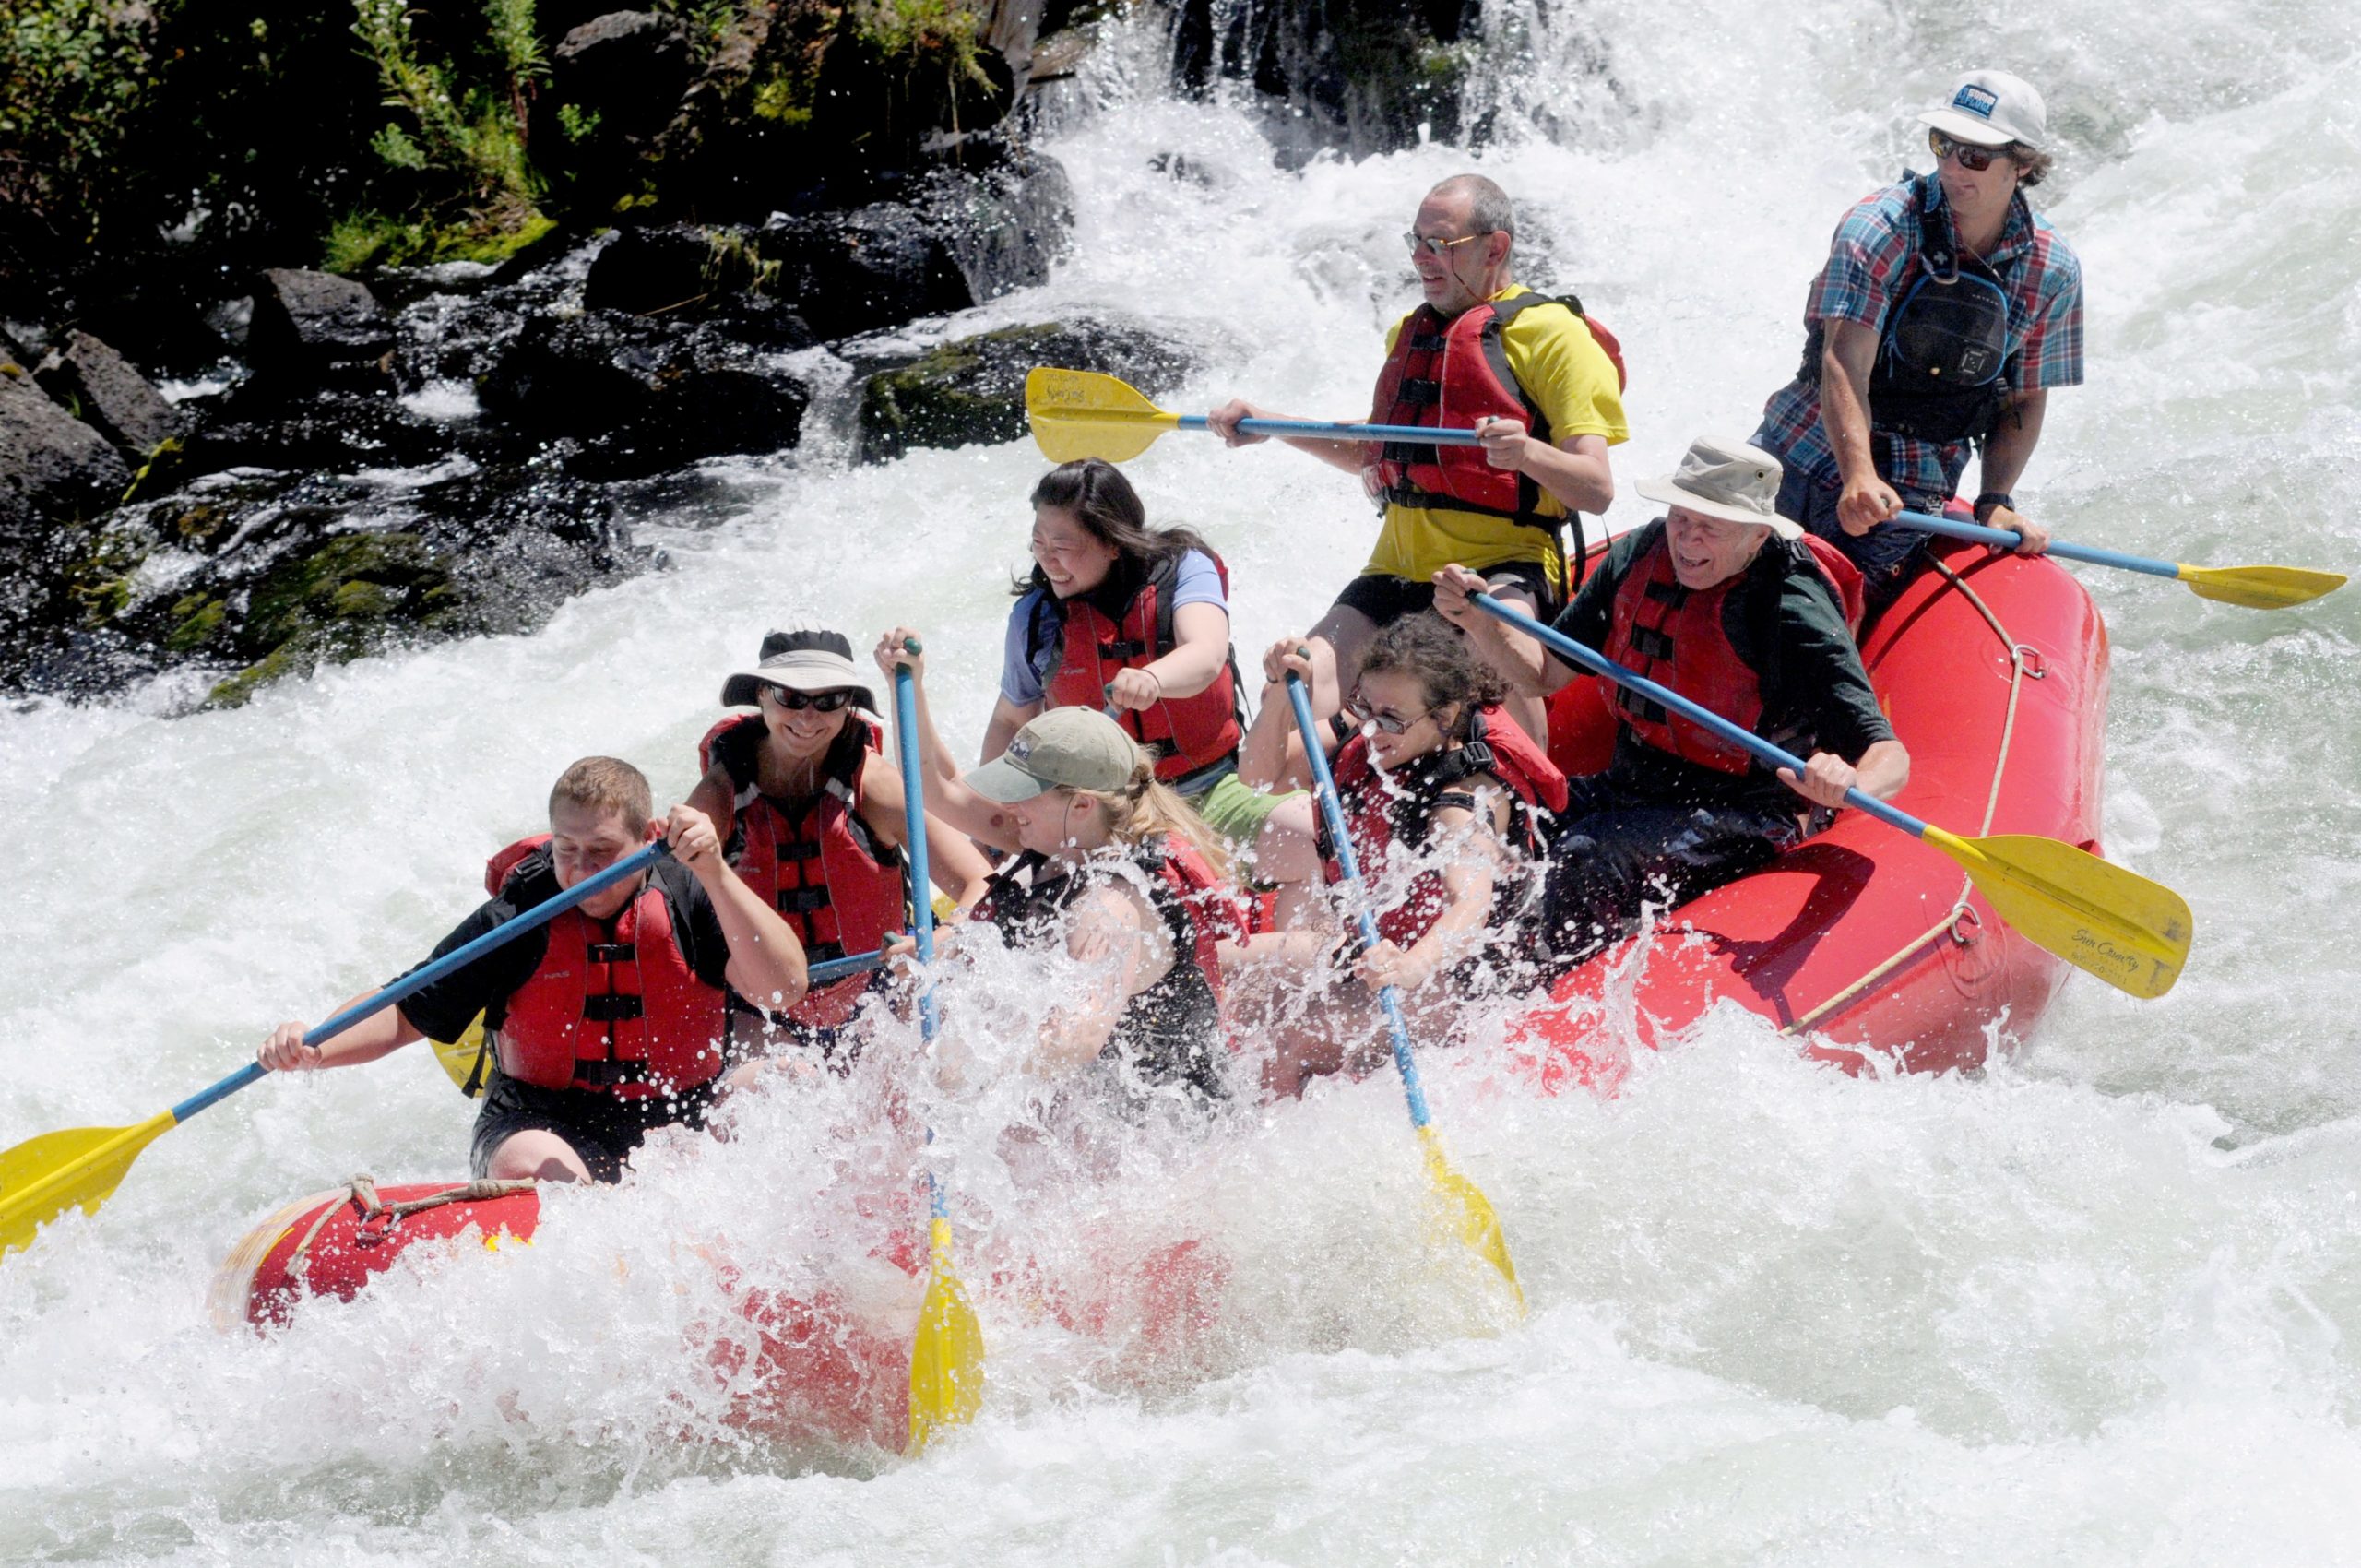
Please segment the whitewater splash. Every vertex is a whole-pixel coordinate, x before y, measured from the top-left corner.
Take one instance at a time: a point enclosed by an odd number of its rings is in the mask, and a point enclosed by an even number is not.
[[[2334,1562],[2361,1527],[2361,1059],[2348,1015],[2361,931],[2361,743],[2349,706],[2356,610],[2343,598],[2267,617],[2093,572],[2115,644],[2107,849],[2192,897],[2206,946],[2171,998],[2143,1006],[2077,981],[2027,1049],[1975,1080],[1833,1076],[1744,1018],[1712,1016],[1672,1051],[1640,1054],[1616,1099],[1517,1094],[1471,1052],[1430,1063],[1437,1121],[1507,1223],[1534,1317],[1496,1334],[1408,1241],[1420,1178],[1394,1085],[1324,1086],[1304,1106],[1240,1113],[1207,1144],[1160,1134],[1116,1143],[1107,1170],[1029,1169],[996,1131],[1051,1116],[1014,1087],[934,1108],[979,1271],[1021,1257],[1087,1284],[1105,1241],[1207,1236],[1230,1258],[1223,1333],[1179,1361],[1148,1366],[1006,1300],[990,1309],[993,1399],[979,1427],[919,1463],[748,1435],[693,1337],[728,1304],[679,1254],[720,1246],[781,1287],[870,1266],[855,1176],[902,1200],[913,1157],[856,1078],[802,1080],[742,1108],[731,1142],[660,1141],[630,1187],[552,1197],[549,1238],[487,1268],[426,1267],[263,1342],[213,1332],[202,1291],[231,1236],[287,1198],[366,1168],[386,1180],[457,1170],[469,1111],[419,1051],[367,1070],[259,1086],[153,1147],[103,1211],[0,1265],[0,1558],[98,1561],[1343,1562]],[[1666,468],[1698,430],[1743,431],[1795,359],[1803,291],[1838,211],[1912,155],[1908,110],[1971,59],[1996,58],[2045,87],[2067,146],[2046,206],[2088,265],[2091,385],[2059,395],[2023,497],[2063,536],[2189,561],[2359,560],[2361,269],[2351,9],[2250,2],[2229,14],[2076,3],[2011,17],[1924,6],[1824,11],[1611,3],[1525,17],[1525,55],[1495,62],[1506,138],[1481,160],[1522,202],[1525,249],[1619,330],[1634,367],[1623,476]],[[1021,445],[846,469],[825,448],[714,469],[735,515],[662,538],[679,569],[571,604],[542,635],[390,656],[267,692],[247,710],[160,722],[146,702],[0,715],[13,898],[0,906],[0,1138],[143,1115],[230,1070],[279,1016],[319,1013],[409,963],[466,906],[485,850],[532,826],[552,770],[585,751],[616,751],[683,794],[718,678],[771,624],[822,614],[854,634],[908,620],[936,647],[938,708],[960,745],[979,736],[1038,457]],[[947,335],[1098,307],[1156,315],[1219,368],[1170,403],[1203,408],[1233,392],[1310,413],[1361,410],[1382,329],[1408,294],[1395,236],[1420,191],[1470,160],[1445,147],[1281,174],[1247,112],[1164,96],[1148,24],[1119,25],[1053,133],[1081,198],[1075,255],[1046,289],[968,314]],[[1169,437],[1133,470],[1156,517],[1205,529],[1236,572],[1240,648],[1301,628],[1362,558],[1371,525],[1337,475],[1294,457]],[[987,1039],[1017,1039],[1045,980],[1012,971],[975,980]]]

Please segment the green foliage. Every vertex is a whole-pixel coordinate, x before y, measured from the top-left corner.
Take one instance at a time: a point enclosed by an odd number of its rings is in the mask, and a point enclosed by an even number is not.
[[[150,14],[147,9],[99,0],[10,0],[0,7],[0,194],[42,208],[65,223],[78,221],[87,239],[97,227],[95,208],[86,199],[89,185],[105,172],[118,145],[123,124],[155,86],[148,54]]]
[[[547,225],[536,207],[541,184],[527,156],[525,143],[529,94],[547,71],[534,25],[533,0],[481,0],[498,78],[489,83],[456,80],[454,67],[423,60],[416,48],[406,0],[354,0],[354,29],[377,69],[385,104],[401,115],[380,130],[370,145],[386,166],[428,176],[430,215],[390,223],[374,213],[352,214],[338,221],[327,241],[332,270],[447,255],[474,243]]]
[[[990,82],[980,65],[986,19],[960,0],[856,0],[849,12],[854,30],[887,60],[915,64],[924,56],[944,55],[954,74],[985,86]]]
[[[459,260],[499,265],[545,235],[556,225],[536,210],[514,221],[496,221],[480,214],[463,213],[448,223],[421,219],[397,219],[371,209],[349,213],[336,220],[325,244],[322,265],[326,270],[350,275],[374,267],[405,267]]]
[[[562,103],[558,110],[558,117],[562,129],[569,141],[577,143],[588,138],[596,134],[601,122],[601,115],[595,110],[586,112],[574,103]]]

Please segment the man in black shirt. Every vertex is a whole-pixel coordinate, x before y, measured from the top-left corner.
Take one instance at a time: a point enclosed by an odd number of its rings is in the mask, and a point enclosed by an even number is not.
[[[479,1177],[613,1181],[648,1129],[675,1123],[699,1125],[719,1087],[727,985],[772,1007],[791,1007],[806,991],[805,956],[791,931],[727,865],[710,821],[695,809],[676,805],[665,824],[672,856],[314,1047],[303,1044],[304,1023],[282,1023],[257,1053],[273,1072],[341,1066],[374,1060],[421,1038],[455,1042],[481,1012],[497,1056],[473,1139],[473,1169]],[[550,796],[551,836],[519,844],[494,861],[496,894],[445,938],[431,957],[441,957],[620,861],[646,843],[652,804],[647,778],[627,763],[594,756],[570,766]]]
[[[1880,709],[1847,624],[1846,600],[1857,602],[1860,576],[1843,558],[1775,512],[1781,466],[1765,453],[1738,442],[1697,441],[1675,475],[1636,486],[1641,496],[1668,504],[1668,517],[1619,538],[1554,625],[1559,632],[1808,760],[1803,774],[1767,770],[1743,749],[1623,688],[1617,688],[1619,732],[1608,770],[1576,781],[1554,846],[1545,916],[1553,956],[1566,963],[1589,956],[1622,933],[1648,901],[1675,906],[1762,864],[1802,838],[1808,820],[1796,797],[1833,812],[1851,787],[1887,800],[1907,782],[1909,758]],[[1577,674],[1470,603],[1483,579],[1455,564],[1436,574],[1436,610],[1465,630],[1485,657],[1522,691],[1548,694]]]

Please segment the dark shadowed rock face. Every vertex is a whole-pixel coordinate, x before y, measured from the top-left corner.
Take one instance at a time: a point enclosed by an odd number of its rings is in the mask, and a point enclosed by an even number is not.
[[[914,446],[952,447],[1019,440],[1028,433],[1023,384],[1028,370],[1039,364],[1119,375],[1153,399],[1169,391],[1197,367],[1194,354],[1183,345],[1136,323],[1081,318],[1071,322],[1009,328],[948,342],[921,357],[874,371],[864,380],[860,413],[860,454],[862,461],[890,460]]]
[[[708,457],[773,451],[795,445],[811,395],[802,381],[763,364],[755,352],[706,327],[684,330],[615,312],[587,312],[573,316],[544,315],[529,318],[480,388],[485,410],[529,435],[581,441],[569,465],[578,473],[611,477],[647,475]]]
[[[386,384],[396,340],[392,324],[368,287],[351,279],[323,272],[275,268],[263,271],[256,282],[245,348],[255,375],[301,385],[338,384],[370,386]]]
[[[552,86],[562,99],[600,117],[610,128],[627,136],[649,136],[670,121],[692,78],[694,65],[688,27],[678,18],[652,12],[623,10],[602,15],[568,31],[551,55]]]
[[[36,377],[48,395],[101,434],[132,462],[141,462],[158,445],[175,434],[181,422],[171,404],[127,361],[102,341],[79,329],[68,333],[59,349],[43,362]]]
[[[102,436],[50,398],[28,375],[0,373],[0,550],[14,553],[58,525],[94,516],[114,502],[130,481],[131,469]]]

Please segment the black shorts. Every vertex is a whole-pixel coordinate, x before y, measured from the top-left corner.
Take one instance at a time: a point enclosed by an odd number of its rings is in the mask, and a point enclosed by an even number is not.
[[[1335,598],[1335,605],[1358,612],[1381,629],[1404,617],[1433,607],[1433,584],[1379,574],[1358,576]],[[1536,619],[1551,621],[1561,606],[1548,568],[1538,562],[1509,562],[1491,566],[1479,574],[1494,588],[1520,588],[1534,597]]]
[[[595,1182],[611,1182],[620,1180],[624,1161],[653,1128],[678,1123],[702,1128],[713,1101],[713,1085],[700,1086],[673,1097],[626,1099],[592,1090],[552,1090],[517,1081],[495,1070],[486,1089],[471,1139],[471,1171],[479,1180],[487,1176],[492,1153],[511,1135],[528,1130],[548,1131],[561,1138],[575,1151]]]

